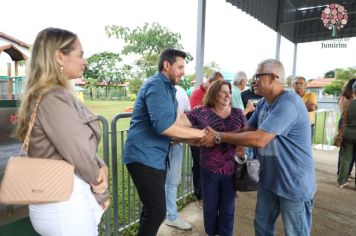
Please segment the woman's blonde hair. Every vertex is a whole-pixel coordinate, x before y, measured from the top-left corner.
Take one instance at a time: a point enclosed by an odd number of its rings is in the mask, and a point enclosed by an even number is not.
[[[55,28],[47,28],[39,32],[31,49],[31,54],[25,87],[20,108],[18,113],[17,132],[16,131],[17,136],[20,140],[24,139],[29,121],[30,113],[29,109],[33,101],[37,99],[39,95],[55,87],[63,87],[69,90],[70,86],[69,79],[62,74],[63,67],[56,62],[55,57],[57,50],[66,55],[67,54],[74,50],[74,44],[77,39],[77,35],[69,31]]]
[[[228,85],[228,86],[230,90],[230,95],[231,93],[231,85],[228,81],[224,80],[217,80],[213,82],[209,87],[203,98],[203,105],[210,108],[215,107],[215,106],[218,102],[218,95],[223,85]]]

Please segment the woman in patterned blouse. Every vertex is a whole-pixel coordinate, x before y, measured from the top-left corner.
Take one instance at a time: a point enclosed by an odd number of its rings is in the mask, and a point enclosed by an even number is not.
[[[202,185],[202,190],[204,202],[204,222],[205,230],[208,235],[224,235],[228,236],[233,235],[235,200],[236,193],[234,187],[235,164],[234,157],[237,146],[225,143],[220,143],[218,139],[212,147],[202,147],[200,157]],[[199,129],[203,129],[209,126],[219,132],[237,132],[245,126],[246,119],[241,109],[231,108],[231,85],[228,81],[222,80],[214,82],[209,88],[203,99],[203,106],[194,110],[187,114],[182,116],[179,122],[187,126],[193,126]]]

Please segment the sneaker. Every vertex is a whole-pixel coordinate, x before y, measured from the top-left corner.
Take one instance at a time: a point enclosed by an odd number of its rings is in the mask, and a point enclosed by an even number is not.
[[[356,178],[354,177],[350,175],[349,174],[348,181],[352,181]]]
[[[166,219],[165,223],[166,225],[175,227],[179,229],[186,230],[191,229],[192,226],[187,222],[179,217],[178,217],[173,221]]]
[[[337,184],[337,187],[341,189],[342,189],[348,185],[347,181],[346,183],[342,184]]]

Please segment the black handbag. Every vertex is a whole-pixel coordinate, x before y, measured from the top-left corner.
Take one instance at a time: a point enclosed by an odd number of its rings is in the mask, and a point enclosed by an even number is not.
[[[256,191],[259,179],[260,163],[258,159],[249,159],[240,164],[236,163],[235,182],[235,190],[241,192]]]

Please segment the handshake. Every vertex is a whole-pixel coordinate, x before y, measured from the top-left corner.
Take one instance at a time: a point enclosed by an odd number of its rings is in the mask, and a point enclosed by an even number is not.
[[[210,147],[221,142],[220,135],[220,133],[214,130],[210,127],[208,126],[207,128],[200,130],[200,138],[190,139],[177,139],[177,140],[173,138],[173,140],[175,143],[182,142],[186,143],[192,146],[205,146]]]

